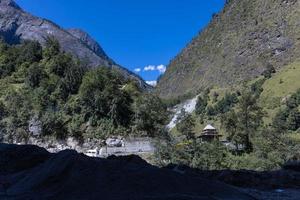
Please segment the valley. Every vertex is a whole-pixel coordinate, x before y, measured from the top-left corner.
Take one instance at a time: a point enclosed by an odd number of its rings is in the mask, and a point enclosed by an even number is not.
[[[171,60],[165,72],[153,65],[137,68],[132,72],[118,64],[106,54],[98,42],[82,29],[63,28],[49,20],[37,17],[24,10],[12,0],[0,0],[0,198],[11,200],[26,199],[127,199],[163,200],[172,199],[184,200],[215,199],[299,199],[300,161],[300,0],[252,0],[227,0],[222,11],[213,16],[207,27],[200,31],[175,58]],[[149,86],[140,75],[150,72],[159,74],[156,87]]]

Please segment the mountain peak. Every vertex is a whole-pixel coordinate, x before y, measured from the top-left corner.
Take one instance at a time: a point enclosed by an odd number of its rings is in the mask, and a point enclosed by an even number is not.
[[[113,67],[120,71],[124,77],[136,80],[140,85],[141,87],[146,89],[150,87],[137,75],[118,65],[110,58],[106,54],[98,42],[91,37],[88,33],[79,29],[66,30],[58,26],[54,23],[48,20],[34,16],[20,8],[13,0],[0,0],[0,37],[10,44],[15,44],[25,40],[32,40],[40,42],[43,46],[45,43],[45,38],[52,36],[60,43],[62,50],[87,63],[88,67]]]
[[[75,37],[85,44],[88,48],[94,52],[99,56],[105,57],[108,61],[109,60],[111,59],[106,55],[104,51],[98,43],[98,42],[91,37],[88,33],[81,29],[77,28],[72,28],[65,30],[70,34]]]
[[[21,9],[21,8],[17,3],[16,4],[14,0],[0,0],[0,5],[3,6],[7,6],[12,7],[17,9]]]

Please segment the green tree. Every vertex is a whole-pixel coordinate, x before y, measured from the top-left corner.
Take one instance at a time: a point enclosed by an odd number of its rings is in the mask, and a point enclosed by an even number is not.
[[[43,58],[47,59],[46,60],[50,59],[55,56],[57,56],[60,52],[60,45],[58,41],[59,40],[57,40],[53,37],[47,37],[46,40],[45,49],[44,47],[43,54]]]
[[[161,165],[166,165],[170,163],[189,166],[195,168],[203,170],[219,170],[227,168],[228,164],[228,159],[229,153],[225,146],[217,141],[210,143],[201,143],[195,140],[191,141],[186,141],[178,143],[169,142],[165,143],[158,143],[156,150],[156,158],[157,162]]]
[[[292,95],[286,102],[287,107],[290,109],[294,109],[298,107],[297,97],[294,95]]]
[[[277,132],[281,133],[286,132],[287,128],[287,119],[289,115],[289,113],[288,109],[280,109],[276,114],[274,118],[272,120],[272,126],[276,132]]]
[[[8,90],[6,95],[4,96],[5,108],[6,112],[4,122],[4,127],[3,131],[12,139],[20,139],[19,134],[20,133],[24,135],[24,131],[18,131],[21,130],[27,130],[28,126],[28,122],[32,113],[32,107],[29,95],[23,91],[17,92],[13,90]]]
[[[222,121],[223,126],[229,134],[229,140],[237,146],[240,144],[244,146],[246,152],[253,152],[253,145],[251,140],[255,135],[255,134],[263,122],[262,119],[264,115],[263,109],[259,107],[257,103],[257,96],[252,94],[250,90],[244,89],[239,100],[236,111],[232,111],[226,115]]]
[[[266,80],[267,79],[261,79],[252,84],[250,88],[252,93],[254,93],[258,98],[263,91],[263,88],[262,87]]]
[[[191,116],[193,115],[186,115],[176,126],[177,130],[189,140],[191,140],[195,139],[195,130],[194,132],[195,124],[195,119]]]
[[[154,137],[163,137],[163,133],[164,127],[168,118],[168,113],[167,108],[160,98],[154,95],[150,94],[145,94],[140,97],[139,97],[135,103],[135,108],[134,123],[138,131],[146,132],[149,136]]]
[[[109,69],[105,68],[97,68],[99,69],[92,70],[88,72],[84,75],[82,83],[79,90],[79,95],[87,117],[91,117],[93,116],[99,119],[104,118],[109,118],[113,121],[115,125],[122,125],[127,126],[130,121],[132,113],[131,107],[132,101],[133,101],[131,97],[126,91],[122,89],[124,84],[125,84],[119,74]]]
[[[257,98],[256,96],[251,94],[250,90],[245,89],[240,98],[239,101],[237,108],[237,117],[239,120],[238,127],[239,129],[238,134],[239,134],[246,151],[250,153],[253,149],[252,146],[251,137],[253,137],[255,133],[262,124],[262,119],[264,115],[262,108],[258,106],[257,102]]]
[[[227,159],[228,153],[229,153],[224,145],[216,141],[215,142],[209,143],[198,144],[194,144],[194,153],[193,158],[191,163],[191,167],[200,169],[205,170],[219,170],[227,168]]]
[[[300,129],[300,113],[298,109],[296,108],[291,110],[289,115],[287,119],[287,126],[289,130],[296,131],[299,127]]]
[[[6,115],[6,109],[4,104],[1,100],[0,103],[0,120],[2,120]]]
[[[238,102],[238,98],[237,98],[236,94],[232,93],[234,94],[226,93],[224,97],[215,105],[215,109],[217,112],[222,114],[227,112]]]
[[[57,112],[49,111],[43,114],[41,121],[42,121],[42,130],[44,135],[50,135],[54,136],[58,139],[65,139],[68,133],[67,130],[67,125],[66,127],[67,122],[65,121],[64,120],[62,114]]]
[[[270,78],[271,78],[273,73],[276,73],[276,70],[273,65],[269,64],[268,64],[266,68],[263,72],[262,74],[264,77],[269,79]]]
[[[214,106],[208,105],[210,106],[207,106],[206,114],[209,116],[213,116],[217,114],[217,113]]]
[[[295,94],[292,95],[296,100],[297,105],[299,106],[300,104],[300,89],[298,89]]]
[[[64,77],[62,78],[61,79],[58,84],[59,96],[62,100],[66,100],[69,96],[73,94],[77,94],[81,85],[84,74],[86,70],[81,66],[79,64],[75,64],[73,65],[68,67],[64,73]]]
[[[292,159],[299,151],[299,142],[296,141],[286,136],[284,132],[278,132],[274,128],[263,129],[258,133],[254,139],[254,154],[257,158],[261,160],[266,160],[258,167],[264,170],[270,170],[279,169],[285,163]]]
[[[19,51],[19,55],[16,62],[20,65],[26,62],[31,64],[37,62],[39,62],[42,58],[42,47],[39,42],[35,41],[25,41],[17,48],[21,51]]]
[[[58,54],[49,58],[46,63],[46,66],[50,73],[54,73],[56,75],[60,77],[64,77],[67,70],[69,70],[75,65],[76,65],[71,55],[64,53],[58,53]]]
[[[29,87],[30,86],[31,88],[35,88],[40,86],[42,80],[48,77],[47,76],[47,75],[43,68],[37,63],[33,63],[29,68],[27,72],[27,75],[25,81]]]
[[[6,44],[4,44],[0,42],[0,78],[5,78],[3,77],[9,76],[15,71],[16,67],[16,59],[18,56],[17,52],[11,47]]]
[[[202,98],[200,95],[197,100],[196,106],[195,110],[196,114],[201,115],[205,113],[208,102],[207,103],[207,98]]]
[[[232,142],[236,147],[237,150],[239,145],[240,144],[242,143],[242,140],[239,134],[238,133],[238,123],[239,123],[237,115],[234,111],[231,111],[223,115],[221,123],[222,123],[222,126],[225,130],[228,135],[228,140]]]

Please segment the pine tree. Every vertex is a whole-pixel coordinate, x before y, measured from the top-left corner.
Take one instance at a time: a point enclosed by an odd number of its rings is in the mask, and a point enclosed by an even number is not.
[[[237,112],[237,117],[239,120],[239,126],[238,124],[240,134],[243,141],[244,146],[245,144],[245,149],[247,152],[251,152],[253,150],[251,140],[251,138],[262,124],[263,123],[262,119],[264,114],[261,107],[258,106],[257,101],[257,97],[251,94],[252,93],[248,90],[244,90],[239,101]]]
[[[202,98],[200,95],[197,100],[196,106],[195,110],[196,114],[201,115],[204,113],[205,113],[205,112],[208,102],[207,103],[207,98]]]
[[[258,129],[262,124],[262,119],[264,114],[262,109],[257,104],[257,96],[253,95],[249,90],[245,89],[242,93],[238,103],[236,111],[232,111],[225,116],[222,123],[226,130],[229,134],[229,140],[235,144],[236,146],[240,144],[243,145],[246,152],[252,152],[253,150],[251,138],[253,137]]]
[[[295,109],[291,110],[291,111],[287,119],[287,126],[289,130],[296,131],[299,127],[300,129],[300,113],[296,107]]]

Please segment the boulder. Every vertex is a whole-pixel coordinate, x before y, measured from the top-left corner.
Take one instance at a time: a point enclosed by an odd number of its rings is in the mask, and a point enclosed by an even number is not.
[[[28,129],[32,136],[38,136],[42,134],[42,124],[40,120],[36,117],[34,117],[29,121],[29,125]]]
[[[124,146],[124,142],[123,139],[117,138],[108,138],[106,141],[106,145],[109,147],[120,147]]]

